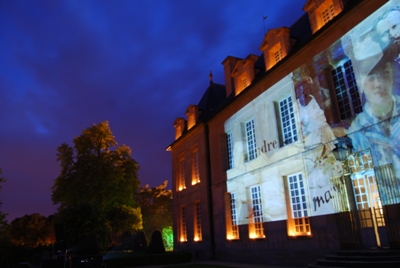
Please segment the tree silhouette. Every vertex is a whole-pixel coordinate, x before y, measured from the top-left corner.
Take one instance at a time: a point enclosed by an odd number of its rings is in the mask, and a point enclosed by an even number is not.
[[[160,231],[158,230],[157,230],[153,232],[150,243],[147,250],[147,253],[152,254],[163,253],[165,252],[165,248],[163,242],[162,236]]]
[[[83,131],[81,135],[73,138],[73,147],[65,143],[58,147],[57,159],[60,163],[61,171],[52,188],[52,202],[59,205],[59,214],[58,221],[66,226],[67,239],[73,244],[90,234],[94,234],[101,247],[109,246],[111,241],[119,238],[121,234],[128,231],[132,232],[142,228],[141,214],[135,199],[139,184],[139,180],[137,174],[139,167],[137,163],[131,156],[131,150],[127,145],[118,146],[107,121],[92,125]]]
[[[55,243],[55,235],[53,226],[52,217],[47,217],[43,216],[38,213],[27,215],[22,216],[24,217],[17,218],[12,221],[10,225],[9,232],[10,239],[12,244],[19,246],[23,246],[27,248],[35,248],[39,246],[45,246],[50,245]]]

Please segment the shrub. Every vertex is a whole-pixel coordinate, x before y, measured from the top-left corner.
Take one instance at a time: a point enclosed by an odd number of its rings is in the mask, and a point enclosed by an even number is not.
[[[165,249],[161,233],[161,232],[157,230],[153,232],[151,239],[151,241],[147,250],[147,253],[154,254],[161,253],[165,253]]]

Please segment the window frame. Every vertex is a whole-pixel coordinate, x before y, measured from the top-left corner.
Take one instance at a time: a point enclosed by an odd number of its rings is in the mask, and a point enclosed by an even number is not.
[[[179,181],[178,186],[178,190],[181,191],[185,189],[186,189],[186,165],[185,160],[183,157],[179,159],[179,172],[178,177]]]
[[[201,213],[201,205],[200,201],[196,201],[195,203],[194,201],[194,240],[195,242],[202,241],[202,232]]]
[[[335,67],[329,70],[329,74],[331,79],[332,86],[331,93],[331,97],[335,103],[335,111],[336,115],[335,117],[338,122],[352,118],[363,111],[360,91],[359,91],[352,64],[351,59],[347,59]]]
[[[298,141],[299,139],[299,135],[297,130],[297,126],[295,110],[295,106],[293,102],[293,98],[290,94],[276,102],[276,106],[278,110],[279,122],[280,138],[281,146],[285,146]],[[285,138],[287,133],[289,133],[289,137]],[[288,143],[287,139],[291,139]],[[282,106],[285,104],[285,107]],[[285,110],[281,110],[285,108]]]
[[[327,24],[330,21],[335,17],[335,11],[333,3],[332,3],[326,7],[322,10],[321,10],[320,14],[323,25]]]
[[[288,234],[293,237],[300,236],[311,236],[310,212],[309,203],[307,199],[307,186],[303,176],[302,172],[298,172],[287,175],[284,179],[287,193],[286,194],[287,209],[288,221]]]
[[[239,229],[238,220],[236,198],[236,194],[235,192],[231,192],[230,195],[231,199],[230,197],[231,218],[231,225],[232,223],[231,231],[232,239],[239,239]]]
[[[199,157],[199,151],[200,150],[196,149],[192,151],[192,185],[194,185],[198,183],[200,183],[200,174]]]
[[[276,64],[283,59],[282,47],[280,45],[279,48],[276,49],[273,53],[274,58],[275,62],[275,64]]]
[[[264,230],[263,225],[263,211],[261,190],[261,186],[260,185],[250,186],[250,197],[251,203],[252,215],[251,219],[252,221],[249,226],[249,235],[251,239],[264,238],[265,238]]]
[[[247,157],[246,161],[251,161],[257,158],[258,157],[257,150],[256,136],[255,129],[255,121],[254,119],[250,119],[244,123],[245,132],[246,138],[246,143]]]
[[[186,206],[184,205],[180,207],[180,237],[179,241],[182,242],[186,242],[188,241],[187,236],[187,215]]]
[[[232,132],[227,132],[229,133],[226,133],[227,153],[228,163],[228,170],[234,168],[234,163],[233,146],[233,136]]]

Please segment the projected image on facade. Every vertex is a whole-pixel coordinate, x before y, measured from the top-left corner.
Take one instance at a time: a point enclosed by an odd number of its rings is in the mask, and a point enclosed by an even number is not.
[[[400,171],[400,69],[400,9],[396,6],[399,1],[390,1],[328,48],[305,63],[243,108],[225,123],[228,145],[229,169],[227,173],[227,186],[230,197],[226,204],[230,220],[227,236],[231,239],[238,239],[237,226],[247,224],[250,238],[260,238],[264,237],[263,222],[287,220],[288,236],[312,235],[311,217],[351,210],[347,192],[354,194],[355,208],[360,211],[362,227],[385,226],[382,206],[400,203],[399,185]],[[353,187],[345,187],[346,178]]]

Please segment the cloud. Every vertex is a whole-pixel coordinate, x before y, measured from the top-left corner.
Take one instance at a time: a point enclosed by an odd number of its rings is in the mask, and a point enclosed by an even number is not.
[[[285,25],[284,21],[298,17],[302,12],[300,8],[292,14],[293,1],[275,1],[273,5],[261,0],[246,2],[224,0],[218,1],[161,1],[149,0],[127,1],[31,1],[0,1],[0,58],[0,119],[4,126],[0,130],[0,167],[8,180],[1,195],[4,211],[12,212],[9,218],[36,212],[45,214],[55,210],[50,201],[50,188],[59,171],[55,156],[56,148],[64,142],[72,143],[72,139],[92,124],[108,120],[119,144],[127,144],[141,167],[139,180],[154,187],[167,179],[171,180],[171,163],[170,154],[164,150],[173,141],[174,135],[173,123],[176,117],[184,117],[184,113],[189,104],[197,104],[209,83],[208,74],[211,69],[216,83],[224,83],[222,62],[228,55],[244,57],[251,53],[260,54],[258,47],[263,37],[262,15],[268,15],[267,28]],[[33,205],[24,207],[24,202]]]

